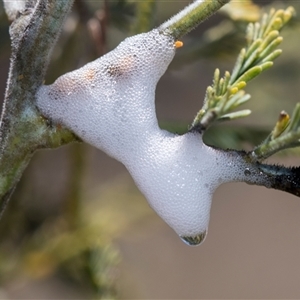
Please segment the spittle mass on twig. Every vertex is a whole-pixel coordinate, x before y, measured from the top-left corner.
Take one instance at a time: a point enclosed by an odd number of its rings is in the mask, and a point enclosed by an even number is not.
[[[250,161],[244,152],[230,151],[215,149],[204,144],[200,132],[189,132],[183,135],[177,135],[159,128],[155,110],[155,91],[157,83],[166,70],[173,58],[177,47],[182,45],[169,35],[156,29],[146,33],[140,34],[126,39],[115,50],[77,70],[61,76],[51,85],[41,87],[37,94],[37,106],[47,118],[70,129],[83,140],[102,150],[124,164],[153,209],[168,223],[185,242],[191,245],[200,244],[206,236],[209,220],[212,196],[216,188],[224,182],[239,181],[276,188],[273,183],[278,174],[268,174],[269,167],[265,165],[265,170],[261,169],[258,163]]]

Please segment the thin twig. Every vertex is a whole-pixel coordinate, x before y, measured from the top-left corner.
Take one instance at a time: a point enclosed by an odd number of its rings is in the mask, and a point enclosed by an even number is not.
[[[216,12],[224,5],[231,0],[196,0],[191,4],[174,16],[169,20],[161,25],[158,29],[169,34],[175,38],[173,39],[178,39],[189,32],[202,22],[207,19]]]

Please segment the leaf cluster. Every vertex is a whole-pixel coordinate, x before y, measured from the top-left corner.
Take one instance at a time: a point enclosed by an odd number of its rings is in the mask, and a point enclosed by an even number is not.
[[[191,126],[191,130],[204,131],[216,121],[230,120],[247,116],[252,112],[247,109],[235,111],[236,109],[250,99],[250,95],[245,93],[244,89],[248,83],[264,71],[268,69],[273,65],[273,61],[283,52],[277,47],[283,42],[279,32],[294,15],[294,10],[291,6],[285,10],[277,10],[272,9],[268,14],[264,14],[260,22],[252,23],[248,25],[246,38],[247,42],[247,46],[241,50],[238,57],[235,65],[231,73],[226,71],[223,77],[220,78],[220,72],[217,68],[214,74],[213,84],[207,88],[203,107],[197,114]]]

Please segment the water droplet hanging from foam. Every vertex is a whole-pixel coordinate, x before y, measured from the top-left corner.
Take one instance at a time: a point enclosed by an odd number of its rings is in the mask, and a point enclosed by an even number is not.
[[[201,244],[205,239],[207,234],[207,231],[203,231],[205,232],[198,234],[200,235],[190,236],[180,236],[180,239],[186,244],[190,246],[197,246]]]

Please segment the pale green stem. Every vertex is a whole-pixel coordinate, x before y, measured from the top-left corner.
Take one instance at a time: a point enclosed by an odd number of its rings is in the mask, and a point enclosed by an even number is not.
[[[264,142],[260,145],[255,148],[252,152],[252,156],[254,160],[261,161],[269,157],[277,152],[288,148],[299,147],[300,145],[300,131],[299,127],[300,119],[300,103],[297,103],[292,116],[290,120],[285,112],[281,113],[279,119],[276,124],[272,132]],[[281,132],[280,134],[272,138],[272,134],[278,127]],[[289,125],[285,128],[287,120],[289,120]],[[283,125],[284,130],[280,129]],[[281,119],[283,114],[284,118],[285,119]]]
[[[175,38],[173,39],[178,39],[189,32],[202,22],[218,11],[221,7],[231,0],[196,0],[166,22],[161,25],[158,29],[169,34]]]
[[[264,143],[256,147],[251,153],[253,160],[258,161],[262,161],[271,156],[279,151],[283,150],[288,148],[299,147],[299,139],[296,139],[295,134],[295,132],[291,132],[289,133],[284,135],[268,142],[268,143],[264,144]]]

